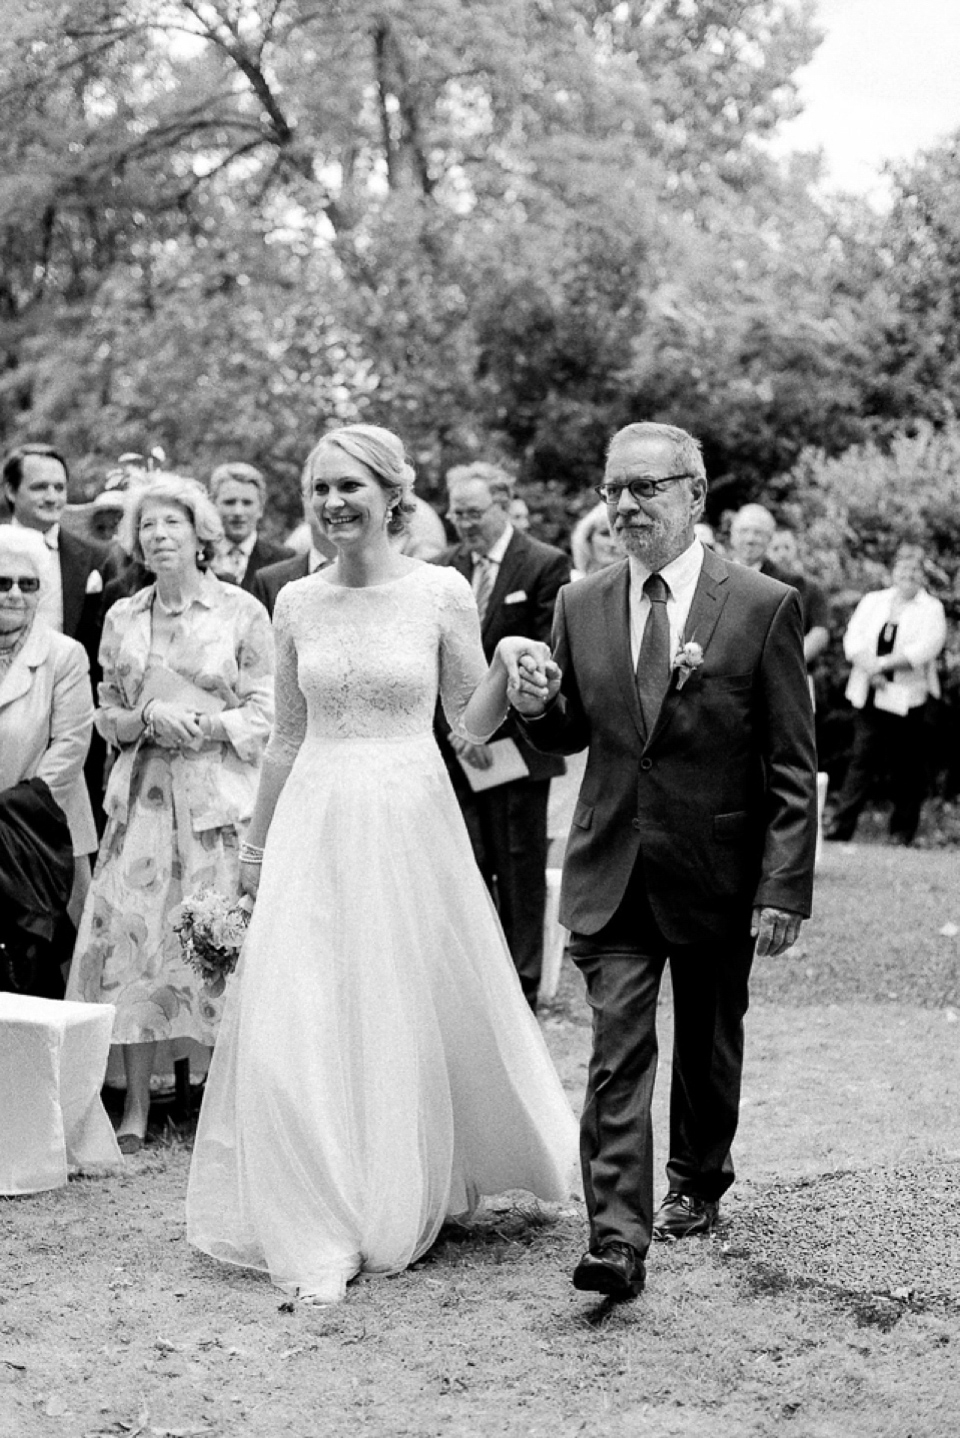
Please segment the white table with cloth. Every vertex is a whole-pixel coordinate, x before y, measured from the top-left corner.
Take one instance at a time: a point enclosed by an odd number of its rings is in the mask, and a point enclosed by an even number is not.
[[[123,1165],[112,1126],[100,1099],[114,1018],[114,1006],[55,1001],[5,992],[0,994],[0,1195],[28,1194],[65,1185],[70,1171]]]

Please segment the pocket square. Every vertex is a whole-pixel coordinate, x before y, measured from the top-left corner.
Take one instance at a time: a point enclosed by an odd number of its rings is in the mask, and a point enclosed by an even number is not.
[[[522,602],[527,600],[527,593],[523,590],[517,590],[505,596],[504,600],[504,604],[509,604]]]
[[[99,571],[95,569],[90,571],[86,583],[85,593],[89,595],[102,593],[103,588],[103,582],[102,577]]]

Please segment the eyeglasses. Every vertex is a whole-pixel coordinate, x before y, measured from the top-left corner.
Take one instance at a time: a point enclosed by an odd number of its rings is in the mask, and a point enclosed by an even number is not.
[[[669,485],[684,479],[691,479],[697,477],[689,473],[683,473],[660,479],[649,477],[640,477],[625,483],[606,483],[595,486],[595,491],[606,504],[617,505],[624,490],[628,490],[635,500],[649,499],[654,497]]]
[[[483,509],[470,509],[460,510],[452,508],[448,510],[448,516],[455,523],[461,522],[474,523],[480,522],[484,516],[493,507],[492,503]]]
[[[22,576],[18,577],[0,576],[0,594],[9,593],[16,584],[22,595],[34,594],[38,592],[40,587],[40,579],[34,576]]]

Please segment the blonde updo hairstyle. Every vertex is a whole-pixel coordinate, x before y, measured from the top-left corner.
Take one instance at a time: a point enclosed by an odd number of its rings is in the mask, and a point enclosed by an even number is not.
[[[406,533],[416,508],[413,491],[416,472],[407,460],[402,440],[397,435],[383,427],[366,424],[353,424],[331,430],[320,439],[311,452],[304,467],[303,491],[308,498],[312,487],[313,461],[320,451],[329,446],[336,447],[364,465],[390,497],[388,509],[387,532],[392,537]]]
[[[211,562],[224,533],[220,517],[211,499],[199,483],[190,478],[167,472],[154,471],[148,480],[129,493],[127,505],[118,535],[119,540],[124,549],[141,563],[145,562],[139,535],[139,530],[144,508],[150,503],[173,505],[183,511],[194,529],[198,545],[197,564],[204,571]]]

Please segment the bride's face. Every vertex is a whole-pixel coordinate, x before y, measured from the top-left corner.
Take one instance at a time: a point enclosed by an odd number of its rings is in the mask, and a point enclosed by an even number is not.
[[[386,530],[389,495],[365,464],[332,445],[318,449],[311,468],[310,501],[324,535],[338,547],[359,545],[373,534],[381,534]]]

